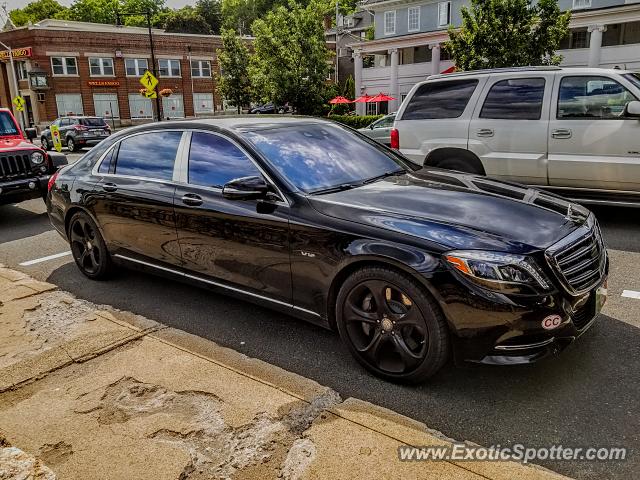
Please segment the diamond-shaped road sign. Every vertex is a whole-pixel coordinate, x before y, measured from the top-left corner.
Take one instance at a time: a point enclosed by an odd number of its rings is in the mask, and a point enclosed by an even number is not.
[[[12,99],[12,102],[16,108],[16,110],[20,112],[24,111],[24,109],[26,102],[24,98],[20,96],[17,96]]]
[[[143,76],[139,80],[145,89],[149,91],[153,91],[157,85],[159,81],[158,80],[149,70],[146,70]]]

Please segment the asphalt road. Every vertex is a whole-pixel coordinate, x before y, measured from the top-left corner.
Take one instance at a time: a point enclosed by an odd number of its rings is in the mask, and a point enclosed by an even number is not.
[[[600,208],[594,210],[599,218],[612,260],[608,304],[593,327],[559,356],[531,366],[502,367],[472,366],[461,368],[448,365],[428,383],[418,386],[403,386],[381,381],[360,368],[341,344],[336,334],[286,316],[195,287],[140,273],[125,271],[109,282],[91,282],[81,275],[68,255],[46,260],[41,258],[69,251],[67,245],[50,226],[41,200],[0,207],[0,262],[57,285],[81,298],[144,315],[176,328],[195,334],[315,380],[336,390],[344,397],[352,396],[384,406],[421,421],[455,439],[472,441],[485,446],[523,444],[529,448],[555,445],[586,447],[623,446],[629,449],[626,460],[613,462],[561,461],[537,461],[542,465],[578,479],[630,479],[640,477],[640,299],[622,296],[623,290],[640,291],[640,209]],[[396,459],[396,452],[389,452],[390,459]]]

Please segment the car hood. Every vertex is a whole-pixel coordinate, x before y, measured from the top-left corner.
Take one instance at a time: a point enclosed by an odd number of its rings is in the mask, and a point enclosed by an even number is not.
[[[525,254],[544,249],[570,233],[588,217],[588,210],[560,197],[521,185],[452,171],[426,168],[413,173],[389,177],[367,185],[335,193],[309,196],[309,201],[316,210],[326,215],[420,238],[428,242],[434,249],[483,249]],[[567,217],[569,205],[576,218],[570,221]]]
[[[0,137],[0,151],[26,150],[34,150],[39,149],[37,146],[17,136],[12,136],[8,137]]]

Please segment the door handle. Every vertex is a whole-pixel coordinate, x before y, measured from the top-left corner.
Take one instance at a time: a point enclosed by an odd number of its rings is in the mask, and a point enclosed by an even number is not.
[[[560,139],[564,139],[571,138],[573,132],[569,129],[556,129],[551,132],[552,137],[555,138]]]
[[[182,197],[182,201],[185,205],[192,206],[198,206],[202,205],[203,201],[201,197],[199,195],[195,194],[186,194]]]
[[[113,192],[117,191],[118,187],[116,184],[112,183],[106,183],[102,185],[102,189],[107,192]]]
[[[494,133],[493,129],[487,128],[481,128],[477,130],[477,136],[480,137],[493,137],[494,135]]]

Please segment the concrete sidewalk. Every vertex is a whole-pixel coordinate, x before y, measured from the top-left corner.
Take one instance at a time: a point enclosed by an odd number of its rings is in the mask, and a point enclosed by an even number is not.
[[[168,328],[149,319],[81,301],[49,284],[36,281],[21,273],[0,267],[0,478],[81,479],[167,479],[195,480],[216,478],[283,479],[350,478],[491,479],[553,479],[566,478],[538,467],[505,462],[398,461],[399,446],[451,445],[452,440],[407,417],[354,398],[342,399],[337,393],[310,380],[178,330]]]

